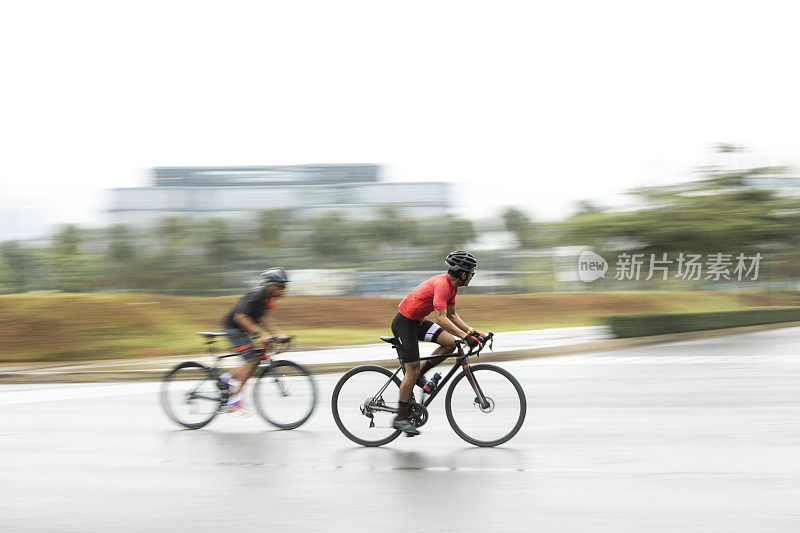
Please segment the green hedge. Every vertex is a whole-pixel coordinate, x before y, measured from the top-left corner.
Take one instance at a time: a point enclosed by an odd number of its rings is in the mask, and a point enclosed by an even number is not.
[[[730,311],[694,313],[654,314],[622,315],[611,315],[602,317],[617,338],[625,338],[718,329],[785,322],[800,321],[800,307],[783,307]]]

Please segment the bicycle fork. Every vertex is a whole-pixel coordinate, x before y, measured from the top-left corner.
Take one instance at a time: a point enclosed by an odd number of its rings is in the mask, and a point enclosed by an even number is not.
[[[288,397],[290,394],[284,376],[277,372],[273,369],[268,366],[266,371],[272,379],[276,386],[281,397]]]
[[[476,394],[475,402],[483,409],[489,409],[490,404],[470,369],[468,362],[465,359],[461,364],[466,377]]]

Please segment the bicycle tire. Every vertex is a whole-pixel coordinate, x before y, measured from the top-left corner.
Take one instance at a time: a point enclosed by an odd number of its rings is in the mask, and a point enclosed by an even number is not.
[[[400,380],[388,369],[375,365],[364,365],[352,369],[343,375],[337,383],[332,394],[331,405],[334,421],[342,433],[349,439],[363,446],[372,447],[381,446],[395,440],[402,432],[392,428],[387,436],[373,440],[360,437],[353,432],[342,419],[339,403],[339,398],[342,391],[347,382],[353,380],[354,376],[368,372],[372,372],[381,374],[381,379],[367,378],[370,385],[374,380],[374,390],[368,388],[363,397],[359,396],[353,397],[360,402],[356,405],[347,405],[348,410],[360,408],[364,400],[368,398],[369,394],[377,394],[381,386],[386,383],[387,378],[392,378],[397,388],[397,394],[399,395]],[[367,424],[369,419],[364,415],[361,421],[356,414],[354,419]],[[380,426],[379,430],[388,429]],[[395,395],[394,388],[391,395]]]
[[[513,375],[505,369],[489,364],[470,365],[470,371],[474,374],[484,371],[496,372],[508,380],[517,394],[520,412],[511,430],[499,438],[487,440],[479,439],[469,435],[465,430],[460,427],[454,416],[452,402],[457,385],[467,376],[463,371],[454,379],[449,388],[445,400],[445,409],[448,420],[452,428],[459,437],[471,444],[482,447],[493,447],[508,441],[520,430],[525,419],[527,408],[527,401],[522,387]],[[483,391],[485,395],[491,397],[491,391]],[[480,376],[476,376],[476,380],[480,386]],[[469,390],[472,390],[471,384]],[[494,410],[494,404],[491,409]]]
[[[168,372],[162,379],[160,394],[161,405],[167,416],[176,423],[188,429],[198,429],[204,427],[214,419],[219,412],[222,404],[222,393],[217,386],[217,381],[213,374],[211,369],[197,362],[185,362],[178,365]],[[180,414],[177,408],[184,401],[187,408],[195,406],[191,402],[197,402],[196,406],[203,405],[204,412],[199,414],[194,421]],[[179,384],[182,379],[187,386],[179,387],[176,396],[170,385]],[[191,385],[190,381],[197,381],[195,385]],[[202,393],[197,393],[202,389]]]
[[[311,372],[303,366],[292,361],[281,360],[273,361],[260,372],[253,389],[253,399],[257,410],[262,418],[269,423],[280,429],[294,429],[305,423],[314,412],[317,402],[317,388]],[[278,400],[288,398],[290,391],[294,393],[294,397],[305,400],[305,404],[300,406],[299,416],[292,411],[299,405],[296,401],[292,404],[281,401],[281,405],[277,407]],[[281,383],[276,376],[278,369],[287,370],[286,376],[291,376],[299,379]],[[275,378],[271,384],[270,377]]]

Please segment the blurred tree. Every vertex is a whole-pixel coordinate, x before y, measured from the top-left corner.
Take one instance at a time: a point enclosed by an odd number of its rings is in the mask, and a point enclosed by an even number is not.
[[[116,224],[109,229],[109,256],[113,262],[122,264],[126,264],[130,262],[134,256],[135,251],[132,238],[128,227],[122,224]]]
[[[644,251],[661,252],[729,253],[744,252],[763,247],[782,247],[798,241],[798,216],[787,214],[793,202],[777,196],[773,190],[760,187],[759,177],[774,176],[785,171],[783,167],[763,167],[735,171],[705,170],[699,180],[667,187],[650,187],[635,189],[629,193],[638,200],[639,208],[633,211],[621,212],[582,212],[562,223],[561,241],[576,244],[593,245],[597,247],[610,246],[613,242],[634,243]]]
[[[81,292],[91,290],[99,265],[96,261],[92,263],[88,252],[80,250],[85,239],[83,231],[73,224],[66,224],[53,235],[53,244],[50,250],[44,252],[47,259],[47,270],[52,274],[47,289],[53,288],[65,292]]]
[[[477,237],[477,233],[472,222],[466,219],[451,217],[446,217],[446,232],[451,237],[451,241],[455,248],[465,248],[469,243],[474,241]]]
[[[164,249],[173,250],[180,248],[189,233],[189,229],[190,221],[176,217],[165,217],[159,222],[156,234],[160,241],[161,245]]]
[[[64,292],[86,292],[91,290],[95,282],[97,271],[100,267],[99,262],[92,262],[89,256],[81,254],[77,254],[53,258],[49,261],[54,269],[54,275],[53,282],[58,290]]]
[[[108,232],[108,237],[109,241],[108,248],[108,265],[111,269],[102,277],[108,280],[103,284],[111,284],[116,288],[128,288],[132,279],[135,274],[136,255],[136,251],[133,243],[133,239],[127,226],[120,224],[116,224],[111,227]]]
[[[0,254],[6,267],[6,276],[11,287],[14,292],[23,292],[32,288],[35,274],[35,267],[37,262],[36,257],[33,251],[23,246],[17,241],[8,241],[3,243],[0,249]]]
[[[715,152],[722,153],[736,153],[743,152],[747,149],[743,146],[726,143],[717,143],[713,148]]]
[[[502,216],[506,230],[514,234],[517,240],[519,247],[524,249],[532,247],[534,243],[534,225],[527,216],[520,210],[511,206],[503,212]]]
[[[228,222],[224,219],[220,218],[213,218],[206,221],[201,227],[202,244],[205,249],[207,258],[214,264],[220,265],[235,260],[238,256],[236,244],[232,234],[229,230]]]
[[[577,206],[576,214],[585,214],[598,213],[603,211],[604,209],[594,202],[590,200],[582,200],[577,202]]]
[[[56,251],[61,255],[66,256],[73,256],[77,254],[82,241],[81,233],[78,227],[72,224],[66,224],[54,236],[53,240]]]
[[[430,251],[420,258],[428,268],[439,268],[442,260],[448,253],[454,250],[468,248],[468,244],[474,241],[477,237],[477,233],[471,221],[449,215],[445,216],[429,220],[428,225],[431,231],[421,233],[418,237],[418,244],[425,247]]]
[[[313,219],[310,224],[311,233],[310,244],[312,252],[321,257],[354,260],[359,260],[356,256],[358,240],[360,234],[354,226],[346,221],[340,213],[334,212]]]
[[[260,247],[272,248],[279,245],[283,231],[292,224],[292,215],[290,211],[286,209],[267,209],[259,211],[256,220],[255,231],[256,241]]]
[[[379,244],[384,244],[391,247],[401,244],[407,244],[416,241],[417,234],[419,231],[419,226],[415,220],[401,215],[398,211],[397,207],[389,204],[380,207],[375,218],[369,220],[361,224],[361,233],[364,237],[372,240]]]

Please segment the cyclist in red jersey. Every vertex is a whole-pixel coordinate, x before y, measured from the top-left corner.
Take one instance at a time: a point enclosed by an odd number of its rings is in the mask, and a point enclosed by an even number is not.
[[[464,339],[471,348],[481,345],[481,335],[465,323],[456,312],[455,299],[459,287],[468,286],[474,274],[477,262],[473,255],[465,251],[460,250],[452,252],[446,257],[447,273],[433,277],[417,286],[398,306],[398,311],[392,323],[392,332],[400,341],[399,351],[404,367],[405,374],[400,386],[398,413],[393,423],[393,427],[404,431],[407,436],[418,435],[419,431],[407,420],[407,406],[415,384],[425,386],[424,374],[455,351],[455,338]],[[440,346],[433,351],[432,355],[443,357],[428,360],[420,367],[418,341],[437,342]],[[425,319],[433,310],[435,314],[435,322]]]

